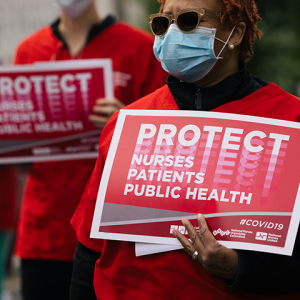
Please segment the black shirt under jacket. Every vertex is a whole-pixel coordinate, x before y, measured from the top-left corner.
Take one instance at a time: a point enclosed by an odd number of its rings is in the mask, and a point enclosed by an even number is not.
[[[210,111],[220,106],[235,100],[239,100],[268,85],[268,83],[250,74],[247,70],[245,64],[243,64],[240,71],[227,77],[221,82],[214,86],[201,89],[197,89],[193,84],[182,82],[170,75],[167,79],[167,84],[180,110],[193,110]]]

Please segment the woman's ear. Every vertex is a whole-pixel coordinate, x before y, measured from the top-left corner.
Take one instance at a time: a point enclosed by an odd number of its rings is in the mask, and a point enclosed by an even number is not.
[[[229,41],[229,44],[233,44],[236,47],[240,45],[244,37],[247,25],[243,22],[241,22],[237,24],[235,28]]]

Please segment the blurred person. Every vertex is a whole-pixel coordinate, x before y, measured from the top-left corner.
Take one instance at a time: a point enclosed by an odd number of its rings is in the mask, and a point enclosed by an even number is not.
[[[185,252],[181,250],[139,257],[135,257],[135,244],[131,242],[94,239],[89,237],[99,185],[118,115],[116,112],[104,129],[99,142],[100,153],[95,168],[72,220],[79,241],[74,258],[74,269],[71,288],[71,299],[75,300],[160,299],[231,299],[300,299],[300,287],[298,282],[300,277],[300,240],[298,234],[292,257],[282,255],[230,249],[218,243],[208,228],[204,216],[198,214],[199,234],[187,219],[182,220],[191,240],[186,239],[178,230],[172,231],[184,247]],[[256,38],[261,38],[262,32],[256,27],[260,19],[254,0],[161,0],[162,5],[160,14],[150,16],[150,24],[156,37],[154,48],[155,55],[169,75],[167,85],[130,105],[126,109],[173,110],[193,110],[231,113],[295,121],[300,120],[300,102],[298,98],[289,94],[273,83],[268,83],[248,73],[245,62],[253,56],[253,45]],[[96,297],[84,295],[92,295],[93,283]],[[85,274],[86,282],[81,274]]]
[[[50,26],[45,27],[25,39],[18,47],[15,58],[15,64],[30,64],[39,61],[103,58],[111,58],[113,62],[115,99],[102,99],[97,101],[90,119],[96,127],[103,128],[112,114],[119,109],[145,95],[164,85],[167,75],[155,58],[152,51],[153,37],[149,34],[117,21],[112,15],[102,19],[96,9],[95,0],[53,0],[60,10],[60,18]],[[68,299],[68,294],[72,269],[72,261],[77,242],[75,233],[69,222],[79,202],[85,187],[94,167],[95,159],[34,163],[29,169],[29,173],[25,187],[16,243],[16,254],[21,257],[22,292],[24,300]]]
[[[16,225],[17,197],[17,170],[12,166],[0,165],[0,300],[1,298],[2,290],[2,286],[5,273],[5,269],[11,246]]]

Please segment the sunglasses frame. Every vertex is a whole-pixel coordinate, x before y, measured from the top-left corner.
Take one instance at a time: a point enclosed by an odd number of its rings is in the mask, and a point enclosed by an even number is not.
[[[153,14],[149,16],[149,22],[151,30],[154,35],[158,37],[162,37],[167,33],[169,28],[172,23],[173,20],[175,24],[176,24],[180,31],[184,33],[191,33],[195,31],[198,27],[201,21],[201,18],[205,15],[209,16],[216,19],[220,19],[221,17],[221,13],[217,13],[207,9],[203,8],[197,8],[195,9],[183,10],[174,15],[166,14],[163,13]],[[180,29],[177,23],[177,20],[179,16],[185,13],[189,13],[190,12],[196,12],[198,15],[198,22],[194,29],[190,31],[184,31]],[[163,17],[167,18],[169,23],[166,31],[164,34],[160,35],[155,34],[152,28],[152,24],[153,20],[158,17]]]

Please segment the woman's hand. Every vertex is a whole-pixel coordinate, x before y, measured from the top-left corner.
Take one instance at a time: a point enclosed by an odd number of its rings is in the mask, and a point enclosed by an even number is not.
[[[113,98],[114,99],[107,99],[103,98],[105,99],[100,99],[96,100],[96,104],[93,108],[93,114],[89,116],[89,120],[93,123],[95,127],[102,129],[104,128],[110,118],[113,114],[115,112],[126,106],[123,103],[117,99]]]
[[[198,261],[208,273],[227,279],[235,279],[238,273],[238,256],[236,251],[228,248],[218,243],[210,231],[203,215],[199,214],[197,218],[199,226],[199,232],[198,234],[193,225],[187,220],[183,218],[182,222],[186,229],[191,240],[189,240],[177,230],[174,230],[173,233],[181,243],[185,250],[193,259]]]

